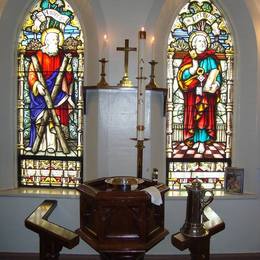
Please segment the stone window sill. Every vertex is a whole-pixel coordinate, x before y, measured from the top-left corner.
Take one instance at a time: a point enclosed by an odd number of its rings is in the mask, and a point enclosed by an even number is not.
[[[33,188],[28,187],[24,188],[18,188],[12,189],[0,190],[0,197],[18,197],[47,198],[59,198],[78,199],[80,195],[78,191],[74,189],[52,188]],[[258,199],[257,194],[253,193],[247,193],[235,194],[227,193],[223,191],[214,191],[215,199],[219,200],[231,200]],[[187,196],[187,191],[168,191],[165,196],[165,200],[186,200]]]
[[[3,190],[0,191],[0,197],[24,197],[41,198],[39,197],[48,198],[67,198],[72,199],[79,198],[79,193],[78,191],[74,189],[54,188],[35,188],[25,187],[27,188],[22,187],[24,188],[19,188]]]
[[[241,193],[228,193],[224,191],[214,191],[214,199],[227,200],[241,199],[239,200],[248,199],[258,199],[258,198],[257,194],[253,193],[247,193],[249,192]],[[179,200],[185,199],[186,201],[187,196],[187,192],[185,191],[168,191],[166,194],[166,195],[165,199],[168,200],[181,199]]]

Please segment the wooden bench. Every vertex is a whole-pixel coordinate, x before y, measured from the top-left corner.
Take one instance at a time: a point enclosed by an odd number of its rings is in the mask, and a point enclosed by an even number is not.
[[[76,246],[79,242],[79,237],[76,233],[58,225],[48,221],[48,218],[53,211],[57,205],[57,200],[46,200],[41,204],[25,219],[25,226],[29,229],[39,234],[40,240],[40,260],[55,260],[59,259],[59,253],[63,246],[70,249]]]

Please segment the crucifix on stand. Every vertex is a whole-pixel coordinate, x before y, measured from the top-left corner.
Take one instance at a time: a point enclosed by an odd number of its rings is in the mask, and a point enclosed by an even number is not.
[[[129,47],[129,39],[125,39],[125,46],[123,47],[117,47],[117,51],[124,51],[124,75],[122,79],[119,83],[118,86],[131,87],[132,85],[132,83],[130,79],[129,81],[128,72],[129,54],[130,51],[135,51],[138,49],[134,47]]]

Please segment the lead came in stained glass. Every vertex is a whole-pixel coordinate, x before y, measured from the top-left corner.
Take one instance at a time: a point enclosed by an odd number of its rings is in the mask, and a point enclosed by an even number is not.
[[[83,146],[82,142],[83,134],[83,107],[82,86],[83,80],[84,44],[82,32],[79,22],[70,5],[65,0],[42,0],[36,2],[24,20],[18,42],[18,99],[17,103],[18,117],[18,150],[19,186],[51,186],[76,187],[81,180]]]
[[[182,8],[173,25],[168,40],[168,73],[167,77],[169,93],[167,103],[167,145],[166,149],[167,155],[167,183],[174,190],[183,189],[185,184],[189,183],[197,176],[202,179],[208,188],[222,189],[224,181],[224,170],[226,166],[231,164],[232,115],[232,102],[233,80],[232,76],[233,66],[233,43],[230,31],[224,18],[216,6],[209,0],[203,0],[197,1],[191,0]]]

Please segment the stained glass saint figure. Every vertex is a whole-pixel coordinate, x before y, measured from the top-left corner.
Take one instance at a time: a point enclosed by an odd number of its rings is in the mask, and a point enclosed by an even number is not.
[[[57,29],[51,28],[44,31],[42,35],[42,48],[36,52],[35,56],[34,56],[38,63],[38,67],[42,70],[37,72],[32,61],[29,66],[28,80],[30,92],[30,97],[31,101],[30,106],[30,112],[31,123],[29,148],[35,147],[36,141],[40,144],[40,148],[32,150],[34,153],[47,150],[49,153],[53,153],[57,150],[61,150],[59,146],[69,138],[69,132],[68,128],[69,124],[69,114],[75,106],[75,105],[72,99],[72,88],[71,84],[73,79],[71,64],[67,64],[64,73],[62,70],[62,78],[57,82],[59,72],[64,59],[64,51],[58,47],[63,43],[63,34]],[[63,139],[60,135],[57,141],[57,133],[54,120],[48,117],[48,110],[53,107],[55,108],[54,112],[58,118],[61,128],[60,130],[63,134]],[[57,90],[50,105],[51,108],[48,108],[44,96],[52,93],[56,86]],[[39,132],[40,128],[46,126],[46,131]],[[39,73],[42,73],[43,83],[39,77]]]
[[[19,184],[25,186],[51,186],[76,187],[81,180],[83,160],[83,98],[82,91],[84,59],[83,53],[84,49],[84,42],[80,24],[71,7],[65,0],[42,0],[35,3],[25,18],[19,38],[18,45],[18,147],[19,173]]]
[[[188,55],[184,58],[182,63],[179,68],[178,77],[178,83],[181,91],[182,91],[184,99],[184,141],[187,146],[198,150],[196,151],[201,154],[205,152],[205,143],[209,144],[214,142],[216,139],[216,115],[217,103],[220,98],[220,89],[222,81],[221,74],[221,69],[219,61],[215,54],[215,50],[209,49],[210,43],[210,39],[207,34],[201,31],[196,31],[190,37],[190,45],[191,49]]]
[[[180,11],[173,24],[168,42],[168,66],[167,75],[168,89],[166,146],[167,156],[167,183],[173,189],[184,189],[185,185],[197,177],[204,181],[204,187],[223,189],[225,167],[231,165],[232,123],[233,63],[234,51],[230,30],[224,17],[211,0],[190,0]]]

